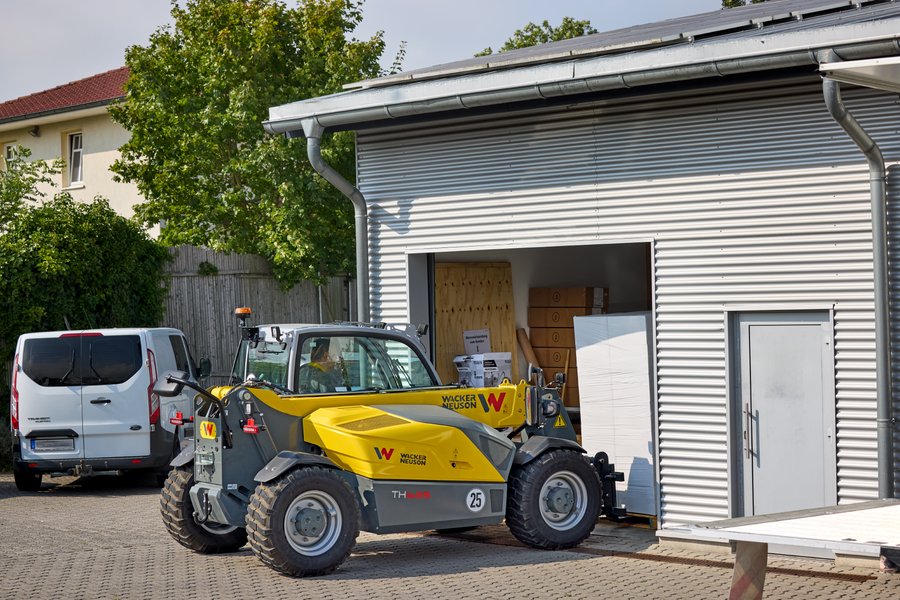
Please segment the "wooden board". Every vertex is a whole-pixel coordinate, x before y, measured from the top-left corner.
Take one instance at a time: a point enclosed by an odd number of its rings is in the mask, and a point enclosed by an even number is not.
[[[464,353],[463,330],[489,329],[492,352],[510,352],[512,356],[512,371],[517,379],[519,372],[511,271],[510,263],[435,263],[435,340],[436,348],[435,365],[442,382],[446,383],[458,381],[458,373],[453,363],[453,358]]]

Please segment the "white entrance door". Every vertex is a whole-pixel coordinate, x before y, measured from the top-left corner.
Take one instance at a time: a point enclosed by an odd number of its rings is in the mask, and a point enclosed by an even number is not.
[[[836,463],[833,336],[829,312],[816,313],[769,313],[743,314],[739,316],[740,402],[734,414],[741,418],[741,451],[743,470],[743,506],[745,515],[758,515],[836,505]]]

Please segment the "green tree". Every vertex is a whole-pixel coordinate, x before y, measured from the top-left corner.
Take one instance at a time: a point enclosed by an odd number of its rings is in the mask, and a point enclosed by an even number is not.
[[[576,21],[570,17],[564,17],[559,26],[553,28],[546,19],[540,26],[530,22],[522,30],[516,30],[512,37],[510,37],[500,49],[501,53],[511,50],[534,46],[536,45],[598,33],[591,25],[589,20]],[[474,56],[485,56],[490,55],[494,52],[490,46]]]
[[[304,142],[266,134],[262,126],[270,107],[341,91],[344,83],[380,75],[379,59],[385,47],[381,32],[366,42],[346,37],[362,21],[361,0],[301,0],[293,10],[276,0],[188,0],[180,6],[173,1],[174,26],[158,29],[145,47],[133,46],[126,50],[126,64],[131,70],[124,101],[109,110],[113,118],[131,132],[131,139],[121,148],[122,156],[112,167],[119,180],[135,183],[147,201],[135,207],[137,217],[146,224],[163,223],[160,241],[172,245],[184,243],[224,251],[259,254],[267,258],[283,287],[288,288],[303,279],[318,281],[342,272],[355,273],[352,203],[314,172],[307,160]],[[338,133],[322,138],[323,158],[349,180],[355,181],[353,133]]]
[[[738,7],[743,6],[750,4],[756,4],[761,3],[767,1],[765,0],[722,0],[722,9],[726,9]]]
[[[169,257],[167,249],[153,241],[139,224],[116,214],[105,199],[98,197],[91,203],[78,203],[66,192],[57,192],[52,199],[20,204],[14,218],[4,222],[0,240],[0,312],[5,316],[0,322],[0,363],[12,358],[15,341],[21,333],[64,329],[66,316],[74,328],[105,327],[156,326],[163,316],[165,291],[161,269]],[[44,197],[37,189],[39,183],[48,183],[46,165],[25,162],[28,152],[22,151],[8,165],[0,180],[0,193],[4,194],[4,201],[13,200],[10,190],[19,189],[20,199]]]
[[[0,170],[0,232],[6,231],[7,225],[17,217],[27,207],[36,203],[46,195],[38,189],[38,185],[52,185],[52,176],[58,174],[64,163],[60,158],[50,164],[43,160],[30,162],[26,160],[31,156],[31,150],[25,147],[17,146],[11,160],[5,161],[5,169]]]

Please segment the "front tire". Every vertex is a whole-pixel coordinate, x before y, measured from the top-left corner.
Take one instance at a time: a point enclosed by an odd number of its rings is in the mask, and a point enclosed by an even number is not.
[[[271,482],[260,484],[252,497],[247,517],[250,546],[261,561],[274,570],[296,577],[325,575],[336,570],[349,556],[359,534],[359,507],[355,496],[348,483],[332,470],[316,467],[307,467],[293,470]]]
[[[506,523],[515,537],[525,544],[535,548],[554,550],[575,547],[590,535],[599,517],[601,494],[601,488],[599,478],[595,470],[583,456],[573,451],[556,449],[546,453],[526,465],[514,468],[510,476],[506,518]]]
[[[235,552],[247,543],[247,530],[245,528],[210,522],[199,524],[194,520],[193,514],[194,510],[189,493],[194,484],[193,470],[182,467],[171,469],[166,480],[160,499],[162,518],[167,530],[180,545],[202,554],[211,554]]]

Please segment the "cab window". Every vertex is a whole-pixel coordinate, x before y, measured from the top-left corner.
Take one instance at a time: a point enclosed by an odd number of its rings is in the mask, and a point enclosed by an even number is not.
[[[414,349],[402,341],[383,338],[362,336],[315,336],[305,338],[300,346],[297,388],[298,393],[336,393],[348,391],[410,389],[437,385]]]

